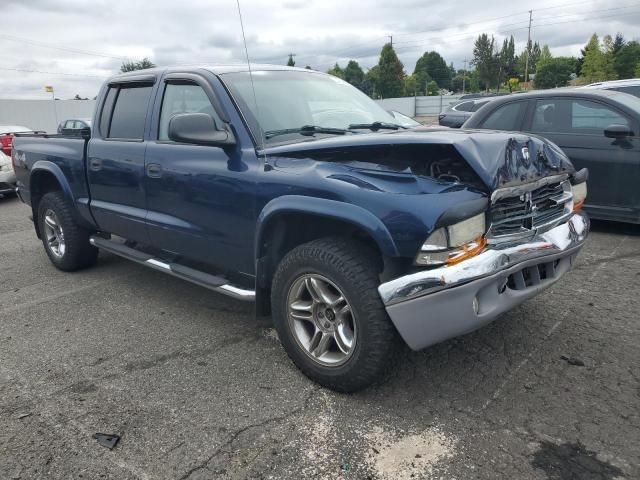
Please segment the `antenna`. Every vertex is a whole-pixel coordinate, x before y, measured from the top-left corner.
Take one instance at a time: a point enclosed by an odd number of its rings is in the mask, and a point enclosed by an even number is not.
[[[244,28],[243,20],[240,3],[240,0],[236,0],[240,23],[244,46],[247,63],[254,101],[256,108],[257,124],[260,134],[261,147],[263,150],[266,143],[262,129],[259,122],[260,115],[255,88],[250,60],[247,45]],[[265,169],[266,165],[267,158],[265,153],[264,161],[265,159]]]

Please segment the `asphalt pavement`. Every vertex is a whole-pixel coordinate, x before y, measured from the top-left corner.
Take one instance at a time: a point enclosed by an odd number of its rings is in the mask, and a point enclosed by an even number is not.
[[[420,352],[405,352],[388,382],[353,395],[338,394],[316,386],[297,370],[283,351],[268,318],[254,319],[252,307],[102,252],[95,268],[71,274],[57,271],[48,260],[28,218],[29,209],[14,199],[0,199],[0,479],[343,479],[593,479],[640,478],[640,228],[599,222],[573,270],[552,288],[479,331]],[[121,437],[113,449],[106,448],[93,437],[98,432]]]

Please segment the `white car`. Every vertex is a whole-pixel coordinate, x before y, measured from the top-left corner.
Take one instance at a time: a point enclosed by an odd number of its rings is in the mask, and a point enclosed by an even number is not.
[[[16,184],[16,177],[13,168],[12,162],[10,158],[6,155],[0,151],[0,196],[6,196],[15,194]]]
[[[590,88],[599,89],[614,90],[633,95],[640,98],[640,77],[635,79],[629,79],[612,81],[608,81],[589,84],[578,88]]]

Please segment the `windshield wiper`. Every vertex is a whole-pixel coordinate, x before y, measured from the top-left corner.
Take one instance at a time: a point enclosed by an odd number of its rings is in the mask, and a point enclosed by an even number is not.
[[[296,133],[306,136],[312,136],[317,133],[330,134],[343,135],[347,133],[353,133],[346,129],[310,125],[306,125],[301,127],[288,129],[265,131],[265,138],[268,139],[281,135]]]
[[[356,129],[368,129],[374,131],[374,132],[380,130],[384,129],[389,130],[407,129],[408,128],[397,124],[376,121],[371,123],[365,124],[353,124],[349,125],[349,130]]]

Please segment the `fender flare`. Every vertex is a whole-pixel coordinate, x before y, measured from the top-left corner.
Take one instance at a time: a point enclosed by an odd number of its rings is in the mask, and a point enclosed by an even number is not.
[[[33,180],[35,174],[42,171],[46,171],[54,176],[59,184],[63,193],[73,202],[73,196],[71,188],[64,174],[58,165],[50,161],[44,160],[39,160],[33,164],[29,177],[29,188],[31,196],[33,196],[32,180]]]
[[[380,219],[370,212],[359,206],[341,201],[297,195],[286,195],[275,199],[266,204],[258,218],[256,231],[255,250],[256,260],[260,258],[260,249],[263,242],[263,236],[266,229],[272,219],[280,214],[295,213],[318,216],[335,220],[344,221],[364,230],[373,238],[382,254],[386,256],[398,256],[398,251],[395,243],[388,229]]]

